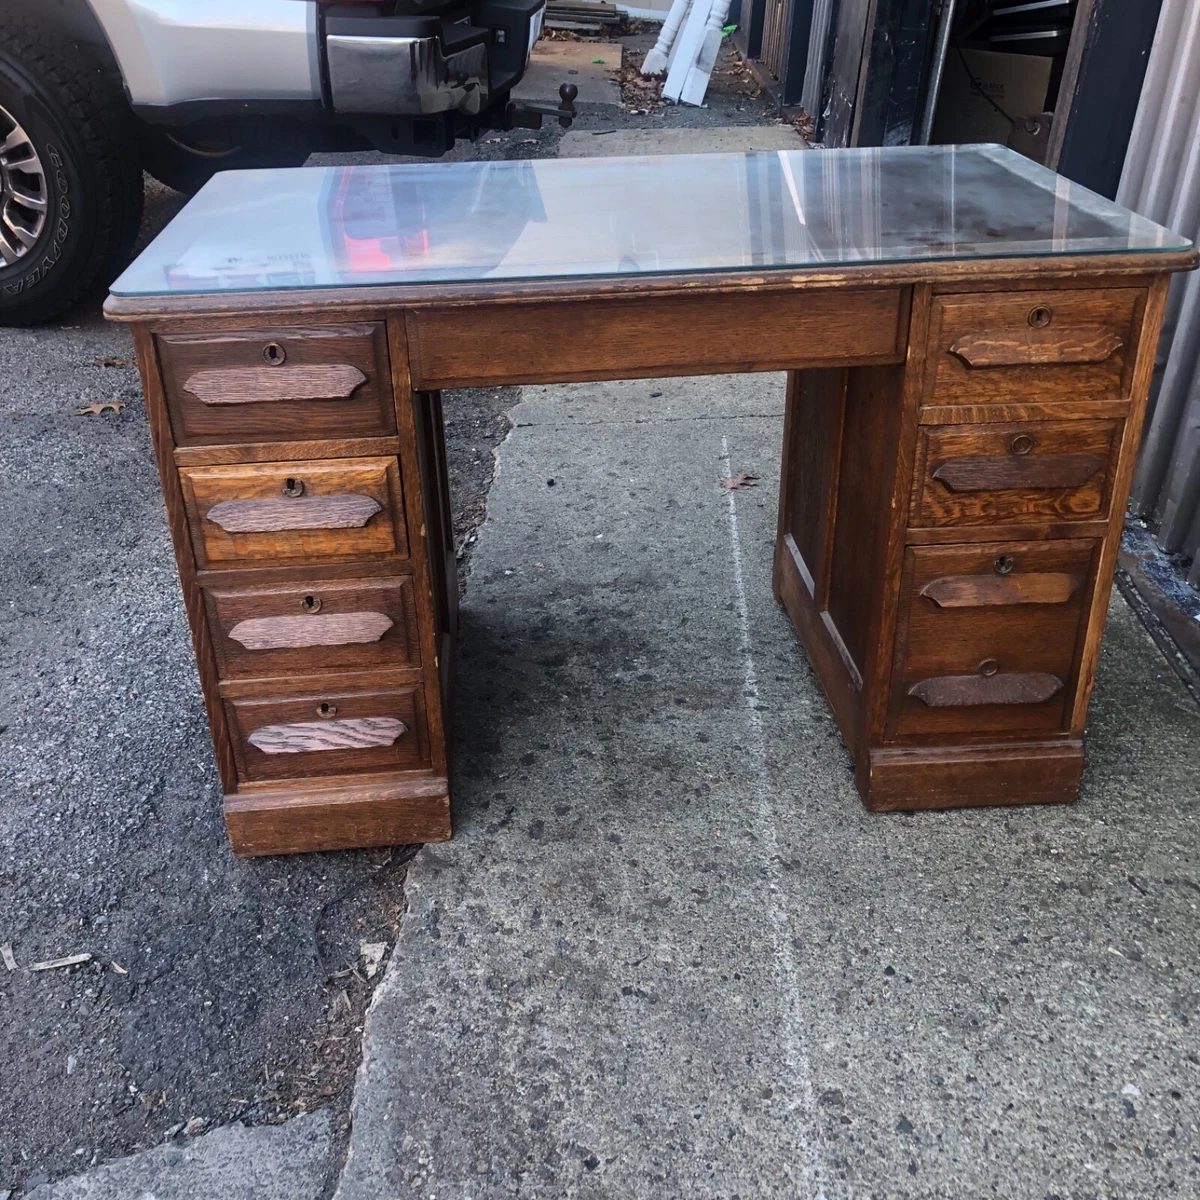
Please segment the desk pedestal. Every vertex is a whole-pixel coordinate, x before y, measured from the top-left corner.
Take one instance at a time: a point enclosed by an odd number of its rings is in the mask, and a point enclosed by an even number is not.
[[[1081,287],[1065,282],[1033,288],[1017,282],[988,293],[914,289],[907,359],[895,365],[790,372],[773,587],[799,634],[854,759],[857,786],[868,808],[880,810],[1068,802],[1076,798],[1084,761],[1083,734],[1132,472],[1162,300],[1162,287]]]

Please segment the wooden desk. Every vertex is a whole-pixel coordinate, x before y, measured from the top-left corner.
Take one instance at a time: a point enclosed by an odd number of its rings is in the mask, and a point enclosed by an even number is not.
[[[1170,272],[1195,266],[1191,244],[997,147],[240,172],[216,177],[114,287],[107,315],[131,323],[235,853],[257,854],[445,839],[451,835],[449,751],[457,592],[442,426],[442,388],[786,369],[788,384],[774,584],[833,708],[868,809],[1067,802],[1078,794],[1087,711]]]

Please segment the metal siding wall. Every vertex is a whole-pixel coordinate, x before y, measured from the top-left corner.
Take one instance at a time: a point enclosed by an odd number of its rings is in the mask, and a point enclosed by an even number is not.
[[[1164,0],[1117,197],[1119,202],[1195,240],[1200,241],[1200,5],[1193,0]],[[1165,551],[1186,551],[1195,555],[1188,581],[1200,588],[1200,271],[1174,279],[1166,314],[1144,442],[1133,491],[1134,511],[1156,527],[1156,539]]]

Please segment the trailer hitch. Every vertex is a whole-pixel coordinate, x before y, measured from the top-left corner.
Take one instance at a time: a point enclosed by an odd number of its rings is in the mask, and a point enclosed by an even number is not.
[[[562,83],[559,88],[560,103],[557,108],[546,104],[536,104],[509,102],[506,111],[506,128],[542,129],[543,117],[557,118],[559,125],[565,129],[570,127],[576,115],[575,100],[578,94],[578,87],[572,83]]]

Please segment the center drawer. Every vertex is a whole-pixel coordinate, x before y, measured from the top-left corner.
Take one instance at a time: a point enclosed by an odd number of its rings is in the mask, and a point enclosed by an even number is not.
[[[244,782],[340,775],[398,769],[418,769],[429,764],[429,746],[421,685],[348,689],[341,676],[301,679],[295,686],[277,695],[226,698],[225,703],[239,777]]]
[[[392,577],[350,580],[313,578],[297,583],[232,588],[210,587],[204,591],[220,676],[225,679],[301,675],[327,670],[420,666],[420,656],[412,577],[406,574]]]
[[[340,561],[363,557],[407,556],[407,537],[398,460],[388,457],[183,468],[179,469],[197,560],[201,567],[239,562]]]
[[[1110,484],[1122,423],[1115,420],[1073,420],[920,427],[910,522],[916,528],[1014,523],[1038,523],[1050,520],[1102,520],[1109,510]]]
[[[913,547],[906,552],[888,722],[888,735],[1059,731],[1069,718],[1080,640],[1100,541],[1079,539],[1068,541]]]

